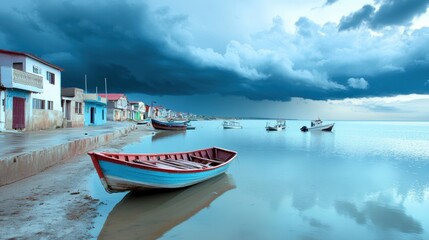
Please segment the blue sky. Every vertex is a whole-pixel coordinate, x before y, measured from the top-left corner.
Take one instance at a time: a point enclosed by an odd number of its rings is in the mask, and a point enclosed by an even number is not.
[[[179,111],[221,116],[269,117],[309,119],[319,116],[326,119],[346,119],[429,120],[429,25],[428,0],[368,0],[356,1],[334,0],[308,1],[253,0],[243,1],[199,1],[195,0],[173,1],[158,0],[140,1],[98,0],[89,2],[82,0],[69,1],[59,0],[3,1],[0,11],[0,48],[32,53],[64,68],[62,76],[64,87],[84,87],[84,75],[87,73],[89,90],[104,89],[104,76],[108,79],[108,92],[125,92],[134,100],[153,101]]]

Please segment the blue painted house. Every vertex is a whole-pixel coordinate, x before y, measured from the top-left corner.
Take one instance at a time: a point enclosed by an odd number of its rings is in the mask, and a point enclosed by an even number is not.
[[[107,99],[98,95],[99,94],[84,94],[84,125],[87,126],[98,125],[102,125],[106,123],[107,121]]]

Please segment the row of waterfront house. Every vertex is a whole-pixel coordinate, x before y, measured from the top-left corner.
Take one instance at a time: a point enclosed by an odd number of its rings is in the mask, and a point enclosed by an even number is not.
[[[86,93],[80,88],[61,88],[61,73],[63,69],[31,54],[0,49],[0,131],[9,130],[37,130],[67,127],[77,127],[104,124],[108,121],[142,121],[149,116],[166,117],[178,117],[177,113],[159,106],[150,106],[141,101],[130,101],[125,94],[108,94]]]

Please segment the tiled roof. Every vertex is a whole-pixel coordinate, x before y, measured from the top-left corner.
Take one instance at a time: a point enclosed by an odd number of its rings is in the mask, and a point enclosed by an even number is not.
[[[124,96],[126,95],[122,94],[118,94],[114,93],[116,94],[107,94],[107,97],[106,96],[106,94],[99,94],[99,96],[103,97],[110,101],[115,101]]]

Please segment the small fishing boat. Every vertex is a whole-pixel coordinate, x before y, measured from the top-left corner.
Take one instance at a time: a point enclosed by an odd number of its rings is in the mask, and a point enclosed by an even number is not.
[[[142,190],[166,188],[179,188],[193,185],[224,173],[230,165],[237,153],[233,151],[216,147],[186,152],[151,154],[125,154],[121,153],[89,152],[89,153],[98,175],[103,185],[107,192],[116,192],[134,190]]]
[[[146,119],[142,121],[138,121],[137,124],[138,125],[147,125],[150,121],[150,119]]]
[[[311,121],[311,127],[302,126],[300,130],[304,132],[311,131],[332,131],[333,128],[335,123],[324,124],[322,120],[321,121],[319,117],[319,119]]]
[[[197,127],[190,125],[192,124],[187,123],[187,130],[195,130],[196,128]]]
[[[187,121],[175,121],[171,120],[169,121],[165,121],[157,119],[151,118],[152,127],[158,130],[175,130],[177,131],[186,130],[188,126],[187,123]]]
[[[277,120],[277,122],[273,125],[269,125],[271,124],[267,122],[266,126],[266,130],[269,131],[280,131],[285,129],[286,127],[286,121],[284,120]]]
[[[223,128],[226,129],[241,129],[242,127],[240,123],[236,121],[224,121],[223,124]]]

